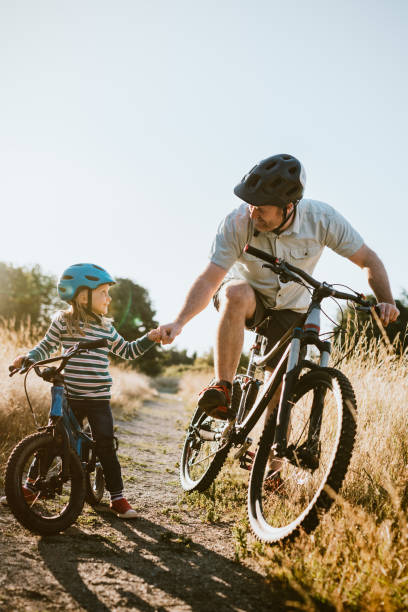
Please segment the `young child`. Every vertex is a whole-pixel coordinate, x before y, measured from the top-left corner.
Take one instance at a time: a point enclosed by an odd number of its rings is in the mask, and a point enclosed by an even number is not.
[[[106,318],[110,302],[109,289],[116,282],[105,269],[93,264],[75,264],[64,270],[57,287],[59,296],[71,305],[68,310],[57,313],[43,339],[26,355],[17,357],[12,366],[20,368],[26,356],[33,361],[45,360],[61,346],[65,351],[79,341],[106,338],[108,342],[108,348],[96,349],[80,355],[70,360],[64,370],[64,376],[67,399],[74,413],[80,422],[87,417],[96,444],[97,452],[104,474],[106,486],[110,494],[112,510],[118,517],[128,519],[136,517],[136,513],[124,496],[121,469],[115,449],[112,412],[110,405],[110,391],[112,380],[108,368],[108,352],[129,360],[138,358],[160,341],[160,335],[156,330],[152,330],[142,337],[132,342],[125,341],[117,332],[110,319]],[[33,495],[27,482],[24,488],[24,495],[28,498]]]

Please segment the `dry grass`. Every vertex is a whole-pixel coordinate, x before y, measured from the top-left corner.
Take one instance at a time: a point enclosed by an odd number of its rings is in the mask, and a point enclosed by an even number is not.
[[[18,374],[10,379],[8,375],[8,366],[18,354],[23,354],[34,345],[33,336],[33,330],[26,328],[16,332],[4,322],[0,326],[0,479],[1,483],[4,466],[11,449],[22,438],[35,430],[35,424],[26,400],[23,385],[23,378]],[[121,418],[130,418],[145,400],[154,397],[157,393],[150,385],[149,378],[126,367],[111,366],[111,371],[114,382],[112,393],[112,407],[115,415]],[[50,385],[44,382],[34,374],[30,374],[28,378],[28,391],[38,422],[42,425],[46,424],[50,403]]]
[[[233,516],[237,559],[253,559],[264,568],[272,586],[286,584],[288,598],[294,601],[294,609],[313,610],[408,610],[408,530],[406,514],[408,501],[408,359],[392,357],[382,343],[372,342],[368,347],[361,337],[350,357],[338,366],[350,378],[356,394],[358,407],[358,428],[357,441],[353,457],[341,494],[333,508],[323,519],[321,524],[312,535],[302,534],[295,542],[266,546],[256,541],[249,531],[246,516],[245,486],[230,463],[206,494],[194,494],[186,502],[204,510],[203,519],[212,521]],[[191,375],[184,377],[180,385],[181,393],[185,398],[190,398],[208,382],[209,376],[200,376],[193,380]],[[332,365],[341,356],[334,351]]]

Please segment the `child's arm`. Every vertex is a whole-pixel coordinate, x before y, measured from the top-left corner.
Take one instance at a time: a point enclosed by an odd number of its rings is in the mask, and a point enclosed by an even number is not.
[[[155,345],[156,342],[160,342],[160,334],[156,330],[152,330],[140,338],[134,341],[125,341],[118,333],[116,329],[112,325],[112,331],[110,349],[112,353],[124,359],[130,360],[135,359],[141,356]]]
[[[44,337],[32,350],[30,350],[26,356],[33,361],[37,361],[49,358],[51,354],[57,351],[61,343],[61,330],[60,323],[55,319],[51,324]]]

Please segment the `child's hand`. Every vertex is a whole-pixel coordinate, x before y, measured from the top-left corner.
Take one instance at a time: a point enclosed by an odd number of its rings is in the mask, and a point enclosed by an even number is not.
[[[26,357],[26,355],[22,355],[15,358],[15,359],[11,365],[12,365],[14,369],[20,369],[22,366],[23,362]]]
[[[147,334],[148,339],[157,343],[161,343],[161,334],[159,330],[157,329],[152,329],[154,330],[150,330]]]

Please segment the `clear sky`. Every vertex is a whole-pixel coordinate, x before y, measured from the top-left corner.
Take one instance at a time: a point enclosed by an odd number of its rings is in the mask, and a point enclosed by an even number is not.
[[[306,196],[326,201],[344,214],[385,262],[396,297],[408,286],[406,249],[408,217],[405,185],[407,174],[407,77],[408,3],[404,0],[316,0],[284,2],[278,0],[207,0],[201,3],[188,0],[71,0],[67,2],[51,0],[0,0],[0,199],[3,212],[0,260],[21,265],[39,263],[45,272],[58,274],[69,264],[87,260],[105,266],[113,275],[129,277],[148,289],[160,323],[173,320],[192,281],[207,263],[208,251],[219,221],[240,202],[233,194],[233,187],[259,159],[278,153],[290,153],[302,160],[307,172]],[[368,288],[364,273],[349,262],[326,250],[314,275],[329,282],[345,282],[361,292]],[[177,342],[179,348],[202,351],[211,347],[217,317],[210,307],[187,326]]]

